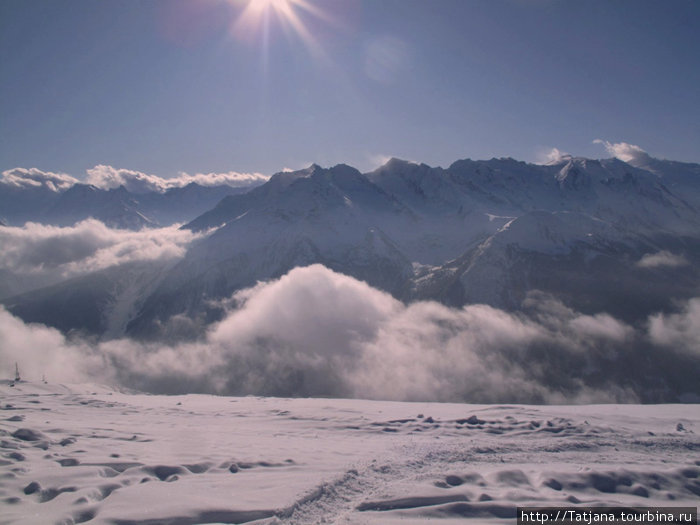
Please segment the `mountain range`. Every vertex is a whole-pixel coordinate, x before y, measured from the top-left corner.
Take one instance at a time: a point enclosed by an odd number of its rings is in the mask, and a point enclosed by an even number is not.
[[[203,186],[193,182],[181,187],[176,187],[161,191],[146,191],[135,193],[122,186],[106,189],[87,184],[78,183],[58,190],[54,185],[40,184],[30,185],[0,183],[0,219],[6,225],[21,225],[27,222],[35,222],[59,226],[69,226],[86,219],[93,218],[99,220],[109,227],[125,229],[136,229],[168,225],[189,220],[213,207],[224,196],[250,190],[250,186],[235,188],[227,185]]]
[[[482,161],[460,160],[445,168],[394,159],[369,174],[343,164],[326,169],[314,164],[304,170],[279,172],[262,185],[244,189],[190,185],[160,193],[133,194],[122,187],[107,191],[79,183],[59,192],[37,187],[21,188],[0,185],[0,216],[9,227],[31,221],[65,227],[91,217],[111,227],[132,230],[182,223],[181,230],[194,238],[180,258],[118,264],[73,276],[45,286],[10,287],[14,273],[0,269],[2,301],[10,312],[28,322],[40,322],[67,331],[80,331],[104,338],[127,335],[143,339],[197,337],[208,324],[221,318],[234,292],[283,275],[296,267],[317,264],[363,281],[407,303],[425,299],[456,307],[479,303],[510,311],[525,309],[532,294],[547,294],[582,313],[606,312],[630,323],[641,322],[654,312],[671,311],[678,301],[699,296],[700,280],[700,165],[644,157],[632,162],[565,157],[547,165],[531,164],[507,158]]]

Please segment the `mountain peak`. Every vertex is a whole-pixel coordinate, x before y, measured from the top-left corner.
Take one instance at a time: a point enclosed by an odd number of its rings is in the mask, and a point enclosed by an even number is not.
[[[409,160],[400,159],[396,157],[392,157],[383,165],[378,169],[394,169],[401,168],[409,166],[415,166],[424,165],[419,163]]]

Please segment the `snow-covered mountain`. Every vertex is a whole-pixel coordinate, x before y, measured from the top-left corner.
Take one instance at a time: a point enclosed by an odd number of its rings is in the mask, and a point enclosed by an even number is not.
[[[253,285],[258,281],[279,277],[294,267],[320,263],[338,272],[353,276],[399,296],[405,295],[413,273],[411,262],[383,231],[380,225],[400,221],[413,221],[411,212],[353,168],[343,165],[327,169],[314,165],[302,171],[278,173],[266,184],[244,195],[227,197],[213,209],[184,227],[199,230],[219,228],[191,248],[185,257],[163,280],[156,290],[148,299],[139,315],[129,326],[130,331],[143,335],[149,334],[169,318],[182,312],[195,316],[209,310],[212,301],[227,298],[236,290]]]
[[[130,229],[137,229],[156,226],[156,222],[139,211],[139,202],[123,186],[112,190],[102,190],[90,185],[76,184],[59,196],[57,200],[40,218],[41,222],[59,226],[70,226],[88,218],[94,218],[113,228]]]
[[[573,211],[552,212],[539,210],[527,212],[513,219],[492,235],[474,245],[458,258],[435,267],[422,267],[414,280],[414,299],[432,299],[458,306],[471,303],[483,303],[510,310],[519,309],[531,291],[547,292],[579,310],[592,313],[604,311],[629,321],[638,321],[654,311],[670,309],[675,299],[692,297],[698,293],[700,283],[698,238],[684,235],[670,235],[664,232],[651,235],[630,230],[628,225],[605,221],[590,215]],[[682,265],[646,265],[642,263],[646,254],[683,253]]]
[[[19,226],[27,222],[36,222],[49,225],[68,226],[89,218],[94,218],[113,228],[136,230],[145,227],[162,226],[189,221],[210,209],[224,197],[248,191],[250,187],[232,187],[227,185],[203,186],[193,182],[183,187],[175,187],[162,191],[142,191],[137,193],[127,190],[124,186],[108,189],[99,188],[93,185],[78,183],[58,187],[54,185],[27,185],[13,184],[0,180],[0,219],[7,225]]]
[[[55,223],[68,224],[88,214],[125,229],[175,221],[211,202],[211,207],[182,228],[206,235],[192,244],[180,262],[160,266],[148,284],[132,294],[132,305],[126,306],[113,295],[126,286],[116,270],[103,282],[91,277],[90,291],[100,288],[105,299],[91,307],[105,317],[93,330],[103,334],[106,326],[125,326],[128,333],[148,338],[165,333],[169,320],[185,318],[206,324],[222,316],[222,303],[236,291],[284,274],[296,267],[319,263],[335,271],[360,279],[405,301],[436,300],[455,307],[477,302],[511,310],[520,309],[532,291],[546,292],[584,312],[608,311],[631,321],[639,321],[654,312],[671,308],[675,301],[696,296],[700,290],[700,166],[648,158],[634,166],[617,159],[595,160],[567,157],[548,165],[529,164],[511,159],[461,160],[444,169],[395,159],[366,175],[345,164],[326,169],[316,165],[294,172],[281,172],[247,193],[226,196],[213,206],[218,190],[193,185],[156,195],[133,195],[122,188],[106,191],[78,184],[63,193],[42,216]],[[5,300],[12,312],[32,312],[30,319],[70,328],[42,306],[81,286],[75,283],[59,292],[54,288]],[[120,322],[108,320],[113,303],[120,303]],[[89,328],[77,321],[72,328]]]
[[[6,225],[21,225],[28,221],[38,221],[43,212],[53,206],[60,197],[61,192],[46,186],[23,186],[8,184],[4,184],[0,182],[0,219]]]

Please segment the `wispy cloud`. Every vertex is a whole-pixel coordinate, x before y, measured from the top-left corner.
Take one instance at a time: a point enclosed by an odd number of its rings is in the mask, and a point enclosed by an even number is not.
[[[371,165],[373,169],[380,167],[387,163],[392,157],[391,155],[377,154],[368,155],[368,160]]]

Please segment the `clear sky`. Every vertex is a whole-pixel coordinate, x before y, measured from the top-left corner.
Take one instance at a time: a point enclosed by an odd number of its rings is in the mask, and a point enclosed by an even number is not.
[[[180,172],[275,172],[285,168],[346,163],[368,171],[390,156],[445,166],[458,159],[508,156],[538,162],[553,147],[577,155],[598,158],[609,156],[596,139],[637,144],[656,157],[700,163],[700,1],[691,0],[0,0],[0,171],[20,166],[84,176],[85,170],[101,163],[169,177]]]

